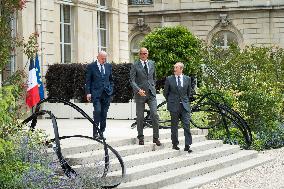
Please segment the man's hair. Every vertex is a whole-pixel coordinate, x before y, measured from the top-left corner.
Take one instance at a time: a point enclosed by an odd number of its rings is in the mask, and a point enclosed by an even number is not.
[[[104,51],[100,51],[98,54],[98,56],[103,55],[107,56],[107,53]]]
[[[174,65],[178,65],[182,70],[184,68],[184,64],[182,62],[178,62]]]
[[[149,53],[147,48],[143,47],[141,49],[140,47],[139,54],[142,50],[142,49],[147,51],[147,53]]]

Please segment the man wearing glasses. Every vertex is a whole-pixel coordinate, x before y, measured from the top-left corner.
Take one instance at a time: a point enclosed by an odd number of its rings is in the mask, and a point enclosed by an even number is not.
[[[156,79],[156,73],[155,68],[154,61],[148,59],[148,50],[145,48],[140,48],[139,54],[140,60],[138,60],[132,65],[130,73],[130,82],[133,89],[135,102],[136,102],[136,106],[137,126],[139,145],[144,145],[144,141],[143,128],[144,117],[145,103],[147,103],[150,109],[150,113],[152,121],[153,131],[153,142],[158,146],[162,145],[159,139],[159,117],[157,113],[157,108],[156,91],[155,87]]]

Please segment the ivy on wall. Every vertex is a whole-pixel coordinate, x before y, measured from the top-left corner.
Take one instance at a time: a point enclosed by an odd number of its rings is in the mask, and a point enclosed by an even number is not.
[[[0,73],[8,62],[9,62],[11,53],[15,48],[17,45],[18,39],[14,38],[11,34],[12,31],[11,26],[11,20],[17,12],[18,11],[23,9],[25,5],[26,1],[27,0],[0,0]]]

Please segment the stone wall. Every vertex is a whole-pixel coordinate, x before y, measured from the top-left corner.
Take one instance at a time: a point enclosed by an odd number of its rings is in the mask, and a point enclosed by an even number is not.
[[[72,31],[72,62],[88,63],[96,59],[98,48],[97,16],[98,6],[94,0],[78,0],[70,2],[65,2],[57,0],[31,0],[27,2],[26,7],[18,17],[17,19],[18,23],[17,30],[20,35],[27,39],[32,32],[38,31],[40,35],[38,39],[40,51],[39,54],[43,75],[45,75],[48,65],[59,63],[61,59],[60,46],[60,4],[65,3],[71,5]],[[107,44],[107,51],[109,55],[108,60],[116,63],[129,62],[128,31],[128,6],[126,0],[107,0],[107,6],[108,28],[109,36]],[[27,59],[20,50],[17,56],[17,69],[24,69]]]
[[[172,0],[159,0],[148,6],[146,5],[133,5],[129,6],[129,32],[131,37],[134,32],[138,35],[143,32],[144,36],[156,27],[167,26],[184,25],[197,36],[209,44],[211,43],[212,36],[218,32],[227,30],[235,33],[238,38],[239,45],[242,47],[246,45],[274,45],[284,47],[284,40],[283,36],[284,28],[284,1],[278,0],[253,0],[225,0],[221,1],[207,0]],[[149,26],[150,30],[146,32],[144,31],[137,32],[137,19],[141,17],[144,21],[144,25]],[[221,24],[222,16],[226,15],[225,22]]]

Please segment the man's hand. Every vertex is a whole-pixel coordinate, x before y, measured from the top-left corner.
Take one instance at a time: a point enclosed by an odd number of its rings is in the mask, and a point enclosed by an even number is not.
[[[91,99],[91,94],[87,94],[87,101],[89,101],[90,103]]]
[[[138,94],[141,96],[146,96],[145,91],[141,89],[139,89]]]

